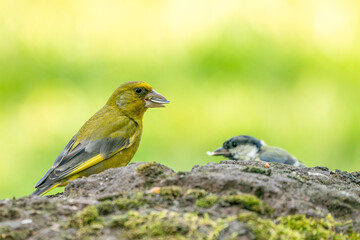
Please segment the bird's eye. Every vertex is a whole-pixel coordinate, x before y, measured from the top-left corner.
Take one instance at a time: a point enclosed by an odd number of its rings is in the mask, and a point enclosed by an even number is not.
[[[238,145],[238,143],[236,142],[232,142],[232,147],[237,147]]]
[[[142,92],[142,89],[140,88],[135,88],[135,92],[139,94],[140,93]]]

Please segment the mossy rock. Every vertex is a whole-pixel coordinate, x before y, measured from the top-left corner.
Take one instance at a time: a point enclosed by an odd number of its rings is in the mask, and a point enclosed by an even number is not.
[[[139,166],[136,171],[137,171],[138,175],[146,177],[150,177],[153,178],[158,176],[164,173],[168,168],[162,165],[155,162],[150,162],[152,163],[145,163]]]
[[[2,221],[6,219],[11,220],[12,220],[16,219],[20,217],[20,211],[17,209],[2,208],[1,210],[0,208],[0,221]]]
[[[144,194],[139,192],[140,193],[134,193],[127,196],[129,197],[124,197],[118,198],[115,202],[115,203],[117,206],[118,210],[138,209],[141,206],[147,203],[147,201],[145,197],[144,198]]]
[[[222,196],[220,199],[219,204],[224,207],[231,206],[238,206],[245,209],[256,212],[256,213],[270,215],[273,211],[273,209],[266,204],[255,196],[248,194],[237,194],[239,195],[234,195]]]
[[[96,206],[96,207],[98,211],[99,215],[107,215],[115,211],[115,204],[110,200],[106,200],[101,202]]]
[[[150,162],[152,163],[144,163],[137,167],[136,171],[138,175],[145,178],[145,187],[149,187],[160,178],[167,172],[173,172],[172,170],[163,165],[159,164],[155,162]]]
[[[28,239],[31,235],[32,234],[30,229],[17,229],[15,230],[5,226],[0,226],[0,240],[23,240]]]
[[[272,172],[272,170],[270,169],[266,169],[266,168],[250,166],[246,166],[242,171],[251,173],[262,174],[268,176],[270,176]]]
[[[204,208],[209,208],[213,206],[214,204],[218,202],[219,198],[218,196],[214,195],[209,195],[207,196],[206,196],[197,200],[195,203],[196,206]]]
[[[166,187],[161,187],[160,191],[160,195],[161,195],[166,199],[175,199],[181,196],[183,191],[181,187],[175,186],[164,186]]]
[[[195,214],[181,214],[171,211],[164,210],[160,212],[154,212],[154,211],[144,214],[134,211],[129,211],[124,214],[113,217],[108,225],[114,229],[119,228],[124,230],[124,239],[192,239],[214,239],[226,225],[223,220],[219,221],[213,220],[206,215],[202,217],[200,217]],[[200,232],[199,229],[203,229]]]
[[[71,227],[72,228],[81,228],[83,227],[91,224],[97,220],[98,220],[99,214],[99,213],[96,206],[87,206],[81,211],[76,214],[77,215],[71,218],[70,219],[68,223],[65,227],[67,228]]]
[[[193,196],[196,198],[194,199],[199,199],[204,197],[208,194],[205,190],[201,189],[188,189],[185,194],[185,196]]]
[[[324,239],[335,239],[339,240],[356,239],[360,239],[360,234],[353,232],[350,227],[346,233],[340,233],[336,231],[336,228],[345,224],[334,220],[330,213],[326,218],[319,219],[308,217],[304,215],[292,215],[280,217],[275,220],[264,218],[260,218],[253,214],[246,216],[246,214],[242,214],[236,218],[241,222],[245,222],[250,230],[253,232],[257,239],[262,240],[285,240],[292,239],[290,240],[307,239],[313,240]]]
[[[38,197],[27,197],[19,199],[9,199],[0,201],[0,239],[102,239],[122,239],[126,240],[139,239],[153,240],[192,239],[307,239],[360,239],[360,221],[358,217],[360,213],[359,186],[356,180],[360,177],[358,173],[331,172],[325,169],[311,168],[299,168],[278,164],[271,165],[271,176],[262,163],[254,161],[225,161],[219,164],[213,163],[194,167],[191,171],[174,174],[171,169],[156,163],[136,163],[122,168],[110,169],[99,174],[74,180],[70,187],[72,191],[54,196]],[[303,183],[295,179],[289,179],[288,175],[297,176]],[[70,195],[76,191],[80,193]]]

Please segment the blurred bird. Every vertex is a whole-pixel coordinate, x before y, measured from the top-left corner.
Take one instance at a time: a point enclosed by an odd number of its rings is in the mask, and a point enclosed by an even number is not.
[[[207,152],[208,155],[213,156],[223,156],[231,160],[261,160],[266,162],[270,162],[286,164],[295,166],[300,167],[307,167],[299,161],[285,150],[278,147],[268,146],[265,142],[246,135],[241,135],[232,138],[224,142],[222,147],[219,148],[212,152]]]
[[[106,104],[85,123],[66,146],[57,158],[52,166],[34,187],[38,189],[30,195],[43,195],[56,187],[64,186],[71,180],[84,176],[88,176],[108,169],[127,165],[134,155],[138,148],[140,142],[143,126],[142,122],[145,111],[149,108],[165,107],[164,105],[170,102],[164,97],[158,93],[148,84],[144,82],[128,82],[119,86],[109,99]]]

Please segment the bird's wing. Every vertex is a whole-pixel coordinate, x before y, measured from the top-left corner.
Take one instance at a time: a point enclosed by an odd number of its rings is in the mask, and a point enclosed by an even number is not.
[[[47,178],[50,174],[60,163],[69,152],[69,151],[72,147],[75,142],[75,139],[76,135],[72,137],[72,138],[62,151],[58,156],[55,161],[53,165],[45,174],[38,182],[35,186],[35,188],[39,187]]]
[[[52,166],[44,176],[36,185],[35,187],[41,187],[41,185],[48,185],[74,174],[78,173],[112,156],[122,150],[129,147],[133,144],[135,136],[136,128],[131,125],[136,125],[136,123],[132,121],[127,121],[127,124],[122,124],[119,129],[108,135],[104,134],[110,137],[101,138],[96,140],[84,140],[77,143],[77,135],[74,136],[60,154]],[[109,129],[115,129],[110,127]]]
[[[297,159],[291,155],[286,151],[280,148],[274,147],[272,147],[261,153],[259,157],[262,161],[279,163],[291,165],[294,165],[297,161]]]

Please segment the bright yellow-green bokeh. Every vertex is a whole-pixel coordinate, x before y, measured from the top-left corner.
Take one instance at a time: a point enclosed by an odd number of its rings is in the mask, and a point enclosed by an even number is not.
[[[222,158],[209,157],[205,153],[218,147],[227,139],[235,135],[248,134],[264,140],[269,144],[283,147],[309,166],[326,166],[332,169],[355,171],[360,169],[360,27],[359,2],[355,0],[302,0],[240,1],[236,0],[122,1],[88,1],[2,0],[0,4],[0,142],[1,149],[0,170],[0,198],[25,196],[31,193],[35,184],[52,164],[61,150],[87,119],[103,105],[119,84],[131,80],[144,80],[172,102],[166,109],[151,109],[145,114],[143,139],[133,161],[156,161],[178,170],[190,170],[193,165],[222,160]]]

